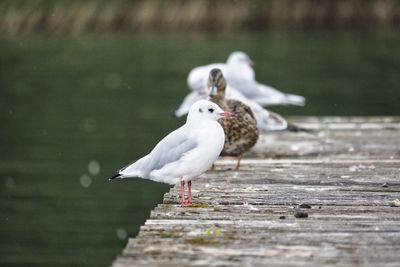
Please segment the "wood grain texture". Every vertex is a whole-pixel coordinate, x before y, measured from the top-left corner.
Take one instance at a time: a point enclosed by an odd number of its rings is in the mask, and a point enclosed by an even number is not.
[[[135,238],[131,238],[123,252],[113,263],[113,267],[139,266],[400,266],[400,207],[390,207],[391,201],[400,198],[400,118],[390,117],[322,117],[298,117],[291,120],[298,125],[315,130],[313,134],[275,133],[263,138],[243,162],[239,171],[232,171],[235,161],[231,159],[220,159],[216,164],[216,169],[208,172],[193,182],[193,198],[195,205],[188,207],[180,207],[178,187],[165,194],[163,204],[159,204],[151,213],[150,217]],[[307,213],[307,218],[295,218],[297,212]]]

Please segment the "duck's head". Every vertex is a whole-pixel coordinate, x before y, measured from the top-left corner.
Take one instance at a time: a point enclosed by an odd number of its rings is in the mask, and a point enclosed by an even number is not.
[[[211,98],[212,98],[219,96],[222,100],[225,96],[225,91],[227,84],[227,82],[223,75],[221,70],[216,68],[211,70],[209,76],[207,84],[207,86],[209,90],[209,94]]]

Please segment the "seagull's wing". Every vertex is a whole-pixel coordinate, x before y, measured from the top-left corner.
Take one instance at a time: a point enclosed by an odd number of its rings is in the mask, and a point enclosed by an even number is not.
[[[252,111],[254,115],[257,122],[257,127],[261,133],[266,133],[272,131],[276,131],[283,130],[287,128],[287,121],[283,117],[276,113],[264,109],[261,105],[256,102],[245,97],[236,89],[234,87],[228,86],[226,93],[227,99],[231,99],[238,100],[249,107]]]
[[[258,83],[254,80],[243,79],[237,76],[233,75],[229,72],[226,76],[227,81],[229,85],[235,88],[247,98],[251,99],[255,99],[261,96],[263,96],[262,92],[260,91],[258,87]]]
[[[282,92],[277,89],[267,85],[258,83],[254,80],[240,79],[234,76],[227,76],[228,83],[235,88],[246,97],[257,102],[262,105],[296,105],[303,106],[305,101],[304,97],[298,95],[286,94]]]
[[[282,92],[277,89],[267,85],[263,84],[257,84],[259,85],[259,89],[261,93],[267,97],[264,99],[260,96],[257,102],[263,105],[293,105],[304,106],[305,104],[305,98],[302,96],[291,94],[287,94]]]
[[[184,135],[180,132],[175,131],[169,135],[158,144],[151,153],[149,164],[149,171],[161,169],[161,168],[170,163],[175,162],[181,159],[185,155],[197,147],[196,141],[191,139]]]
[[[191,151],[197,147],[196,141],[191,139],[187,137],[186,132],[185,126],[182,127],[172,132],[159,142],[156,146],[151,153],[141,159],[121,170],[120,173],[123,177],[129,177],[136,176],[148,178],[149,175],[152,171],[157,170],[162,168],[166,165],[180,160],[183,156]]]

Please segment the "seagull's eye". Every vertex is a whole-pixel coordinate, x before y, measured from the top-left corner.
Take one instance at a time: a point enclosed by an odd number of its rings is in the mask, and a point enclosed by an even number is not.
[[[213,108],[209,108],[208,110],[211,114],[212,112],[213,114],[214,110]]]
[[[199,112],[202,113],[203,113],[203,111],[200,107],[199,109]]]

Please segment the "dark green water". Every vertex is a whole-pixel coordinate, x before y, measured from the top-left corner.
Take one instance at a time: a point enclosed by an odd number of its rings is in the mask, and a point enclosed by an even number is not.
[[[232,50],[244,50],[257,62],[256,71],[258,79],[288,92],[304,95],[308,101],[306,107],[281,107],[272,109],[286,115],[400,115],[400,39],[389,36],[374,37],[362,35],[323,33],[291,36],[270,35],[260,36],[244,35],[222,39],[199,37],[131,37],[111,36],[107,37],[53,38],[44,37],[0,39],[0,220],[0,266],[108,266],[126,243],[126,235],[134,236],[154,205],[160,202],[168,186],[138,179],[108,182],[107,178],[122,166],[147,153],[163,136],[183,123],[184,119],[175,119],[170,115],[186,93],[186,75],[192,67],[210,62],[223,61]]]

